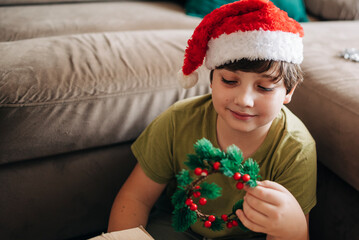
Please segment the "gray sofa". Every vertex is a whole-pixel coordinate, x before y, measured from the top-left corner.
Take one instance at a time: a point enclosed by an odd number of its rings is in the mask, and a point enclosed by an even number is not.
[[[136,162],[130,151],[130,145],[143,129],[159,114],[177,100],[210,92],[206,68],[200,68],[200,82],[194,89],[184,90],[177,84],[176,75],[181,66],[186,42],[200,19],[185,15],[182,1],[153,2],[149,1],[92,1],[0,0],[0,233],[2,239],[85,239],[106,231],[108,217],[114,197]],[[359,193],[359,127],[359,63],[344,60],[337,55],[347,47],[359,47],[359,21],[317,21],[303,24],[306,33],[303,69],[306,75],[304,83],[298,88],[289,107],[304,121],[317,141],[318,151],[318,203],[311,213],[310,228],[312,239],[353,239],[359,236]]]

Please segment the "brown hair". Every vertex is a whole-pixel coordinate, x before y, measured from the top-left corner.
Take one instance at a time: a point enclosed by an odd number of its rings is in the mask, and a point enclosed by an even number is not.
[[[226,64],[220,66],[215,69],[225,69],[231,71],[235,71],[239,70],[244,72],[248,72],[263,73],[268,71],[272,69],[276,74],[273,79],[273,81],[280,81],[282,78],[283,80],[288,94],[297,83],[301,83],[303,80],[303,73],[299,64],[295,64],[282,61],[266,60],[255,60],[242,59]],[[213,76],[213,69],[210,74],[210,79],[212,82]]]

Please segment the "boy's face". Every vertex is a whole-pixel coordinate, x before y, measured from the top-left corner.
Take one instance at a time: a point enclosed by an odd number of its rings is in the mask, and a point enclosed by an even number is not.
[[[278,115],[283,104],[289,103],[294,90],[287,94],[283,80],[277,81],[273,81],[273,72],[270,70],[264,73],[257,73],[237,71],[233,72],[225,69],[215,69],[213,72],[213,79],[211,84],[213,104],[215,109],[218,114],[218,124],[222,124],[222,126],[232,130],[249,133],[258,130],[269,130],[271,124],[274,119]]]

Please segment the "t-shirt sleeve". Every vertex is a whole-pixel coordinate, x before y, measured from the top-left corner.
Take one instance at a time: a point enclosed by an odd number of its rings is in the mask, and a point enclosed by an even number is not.
[[[133,153],[141,167],[147,176],[159,184],[168,183],[173,177],[173,164],[172,159],[173,153],[172,144],[173,134],[172,111],[172,106],[170,108],[157,117],[142,133],[133,144],[131,147]]]
[[[285,163],[281,168],[281,171],[279,171],[274,181],[280,184],[290,191],[297,200],[303,210],[304,214],[308,214],[312,208],[316,205],[316,182],[317,178],[316,151],[315,143],[314,142],[305,146],[287,146],[288,148],[292,148],[288,155],[284,157],[288,158],[288,161],[281,161]]]

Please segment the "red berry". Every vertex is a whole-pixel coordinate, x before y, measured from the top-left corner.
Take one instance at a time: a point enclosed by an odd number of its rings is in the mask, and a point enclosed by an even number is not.
[[[221,162],[215,162],[213,165],[213,169],[216,170],[218,170],[219,169],[221,164],[219,163]]]
[[[238,182],[236,185],[236,188],[240,190],[243,189],[244,185],[242,182]]]
[[[250,179],[250,175],[248,174],[244,174],[242,177],[242,178],[244,182],[248,182]]]
[[[216,218],[215,217],[214,215],[210,215],[208,218],[208,221],[213,222],[214,222]]]
[[[194,171],[195,174],[199,176],[200,174],[201,176],[202,170],[201,168],[200,168],[196,168]]]
[[[240,181],[241,176],[242,175],[238,172],[236,172],[233,176],[234,179],[238,181],[239,179]]]
[[[201,196],[201,193],[199,192],[193,192],[193,196],[197,198]]]
[[[186,205],[189,206],[193,203],[193,200],[190,198],[188,198],[185,202]]]
[[[221,216],[222,220],[227,221],[228,220],[228,216],[225,214],[224,214]]]
[[[232,228],[233,226],[232,222],[227,222],[226,226],[228,227],[226,228]]]
[[[238,222],[235,220],[232,221],[232,226],[235,226],[233,227],[238,226]]]
[[[194,189],[200,189],[200,186],[197,185],[197,187],[196,185]]]
[[[203,176],[207,176],[208,174],[208,170],[207,169],[203,169],[201,175]]]
[[[199,202],[201,205],[205,205],[207,203],[207,199],[205,198],[200,198]]]
[[[191,203],[190,210],[194,211],[198,209],[196,208],[198,208],[196,204],[193,203],[192,205]]]
[[[204,225],[206,228],[210,228],[212,224],[211,221],[206,221],[205,220]]]

